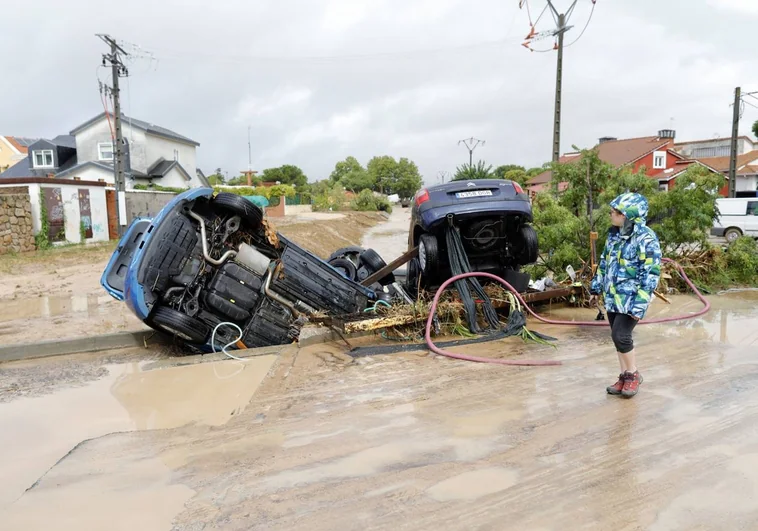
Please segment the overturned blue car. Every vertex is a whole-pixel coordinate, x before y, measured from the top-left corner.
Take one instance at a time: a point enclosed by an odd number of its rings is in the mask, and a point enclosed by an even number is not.
[[[215,193],[210,187],[187,190],[173,199],[152,219],[135,219],[127,229],[102,275],[101,284],[115,298],[125,302],[135,315],[148,325],[202,351],[213,350],[212,335],[216,348],[233,342],[239,348],[286,344],[298,338],[302,326],[313,314],[344,315],[360,312],[375,303],[376,292],[347,278],[340,271],[276,232],[265,222],[260,208],[243,197],[228,193]]]

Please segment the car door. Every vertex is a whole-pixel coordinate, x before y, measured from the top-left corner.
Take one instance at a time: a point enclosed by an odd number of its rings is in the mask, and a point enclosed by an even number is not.
[[[755,237],[758,237],[758,200],[753,201],[748,201],[747,206],[747,211],[745,219],[745,234]]]

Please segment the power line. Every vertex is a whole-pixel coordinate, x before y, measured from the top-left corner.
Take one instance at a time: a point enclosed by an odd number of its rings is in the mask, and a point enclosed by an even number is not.
[[[110,91],[113,103],[114,125],[115,130],[114,155],[114,186],[116,194],[117,226],[117,233],[120,238],[123,233],[123,228],[126,224],[125,213],[125,190],[124,169],[125,164],[124,155],[124,140],[122,135],[119,78],[128,76],[128,70],[122,60],[121,55],[128,56],[127,52],[112,38],[105,34],[95,34],[110,47],[110,54],[102,54],[102,66],[110,65],[113,87],[106,87],[106,95]],[[108,115],[107,104],[106,106],[106,118]]]
[[[558,162],[560,155],[560,139],[562,96],[563,54],[565,47],[575,44],[585,33],[592,19],[594,11],[596,0],[592,0],[592,10],[586,24],[578,37],[568,45],[564,45],[564,36],[573,26],[567,25],[579,0],[573,0],[566,13],[559,13],[553,4],[553,0],[547,0],[546,8],[549,8],[556,23],[555,29],[545,32],[536,33],[536,22],[532,24],[529,8],[529,0],[520,1],[519,7],[526,5],[531,27],[530,31],[522,45],[531,51],[535,51],[539,53],[547,53],[553,50],[536,50],[531,47],[531,43],[549,36],[557,37],[557,42],[553,49],[557,51],[555,100],[553,138],[552,161]]]
[[[470,158],[470,166],[472,166],[473,152],[479,144],[485,145],[485,141],[471,137],[471,138],[467,139],[463,139],[458,141],[458,146],[463,142],[469,152]]]

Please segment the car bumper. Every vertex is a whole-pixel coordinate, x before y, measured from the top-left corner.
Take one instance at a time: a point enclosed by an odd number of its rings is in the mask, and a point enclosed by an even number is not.
[[[531,205],[525,201],[509,201],[505,202],[463,205],[448,205],[429,209],[420,213],[421,224],[425,231],[435,228],[446,221],[448,215],[453,215],[455,220],[475,219],[479,217],[496,216],[523,216],[527,222],[532,221],[532,214]]]

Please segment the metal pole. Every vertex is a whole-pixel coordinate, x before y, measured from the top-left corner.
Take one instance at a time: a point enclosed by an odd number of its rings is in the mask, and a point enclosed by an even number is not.
[[[558,162],[560,157],[560,136],[561,114],[562,88],[563,47],[564,41],[564,34],[566,30],[566,18],[565,14],[558,14],[558,45],[557,64],[556,79],[555,102],[554,128],[553,143],[553,149],[552,162]]]
[[[736,195],[737,143],[737,139],[739,132],[740,109],[741,103],[741,87],[736,87],[733,112],[733,122],[730,151],[730,159],[728,191],[728,197],[733,199]]]

